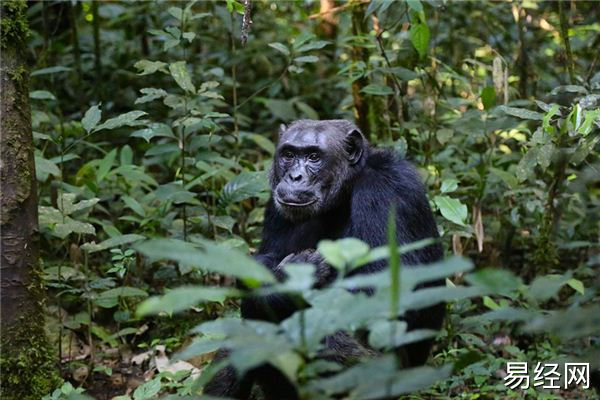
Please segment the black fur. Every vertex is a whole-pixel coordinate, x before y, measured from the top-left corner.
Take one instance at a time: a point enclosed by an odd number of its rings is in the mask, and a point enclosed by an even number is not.
[[[364,139],[360,162],[344,166],[344,172],[328,170],[322,174],[333,174],[338,181],[333,205],[302,219],[291,218],[283,213],[271,197],[266,207],[262,243],[256,258],[275,273],[279,280],[283,278],[285,261],[307,261],[317,265],[317,286],[324,286],[335,277],[335,273],[323,261],[315,250],[320,240],[354,237],[362,240],[373,247],[387,244],[387,223],[390,207],[395,206],[397,239],[399,244],[410,243],[421,239],[438,237],[437,227],[427,199],[425,189],[411,163],[401,159],[390,150],[371,149]],[[235,379],[235,373],[230,369],[218,379],[214,379],[205,389],[207,394],[231,396],[237,398],[248,398],[249,378],[262,386],[267,398],[274,399],[296,399],[298,395],[292,385],[276,370],[268,365],[256,369],[242,379],[244,390],[230,390],[241,386]],[[241,309],[243,318],[280,322],[306,304],[288,295],[273,295],[268,297],[243,299]],[[286,131],[303,129],[316,131],[318,135],[331,135],[343,141],[345,135],[359,130],[348,121],[296,121]],[[413,312],[405,317],[408,324],[408,329],[440,329],[444,315],[444,305],[440,304],[418,312]],[[442,258],[442,245],[436,244],[403,255],[403,264],[407,266],[434,262]],[[403,350],[410,366],[421,365],[426,361],[432,344],[431,339],[406,346]],[[328,347],[334,351],[352,353],[348,347],[352,345],[356,354],[368,354],[370,350],[356,350],[361,346],[347,334],[341,333],[327,339]],[[380,261],[360,268],[353,273],[370,273],[386,268],[386,261]],[[277,171],[278,156],[276,155],[271,181],[273,188],[283,179],[282,171]],[[334,150],[339,153],[344,148],[341,144]],[[333,359],[344,360],[344,355],[340,354]],[[286,134],[285,130],[280,136],[280,143]],[[338,160],[343,155],[335,154]]]

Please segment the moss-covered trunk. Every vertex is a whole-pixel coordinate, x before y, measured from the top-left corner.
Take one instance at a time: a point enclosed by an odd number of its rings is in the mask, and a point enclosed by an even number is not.
[[[5,1],[1,7],[1,39],[2,55],[0,59],[1,147],[0,181],[1,229],[0,238],[1,288],[0,295],[1,299],[0,322],[2,326],[0,367],[2,373],[0,399],[39,399],[50,391],[56,383],[56,375],[49,346],[45,334],[41,284],[38,272],[38,241],[37,200],[31,119],[28,95],[28,72],[24,62],[24,51],[29,28],[25,17],[26,6],[24,1]]]

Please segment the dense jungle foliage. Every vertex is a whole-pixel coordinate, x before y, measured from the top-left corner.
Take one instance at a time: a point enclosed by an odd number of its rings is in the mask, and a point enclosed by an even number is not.
[[[63,380],[45,393],[44,399],[92,398],[101,399],[201,398],[203,386],[224,363],[210,363],[218,347],[233,349],[227,362],[244,371],[268,360],[297,385],[304,399],[367,399],[407,397],[413,399],[536,399],[597,399],[600,382],[600,5],[592,1],[483,1],[405,0],[167,2],[73,1],[28,1],[30,97],[39,203],[40,269],[46,291],[45,318],[52,357]],[[236,280],[257,291],[275,279],[250,257],[259,245],[265,203],[269,197],[268,174],[280,124],[302,118],[354,120],[374,146],[393,148],[416,165],[426,185],[448,259],[426,270],[402,269],[396,244],[374,250],[354,239],[320,243],[319,250],[331,265],[343,272],[374,259],[389,257],[390,268],[385,274],[339,279],[330,287],[312,290],[312,269],[305,265],[291,268],[288,281],[270,286],[268,290],[300,292],[312,307],[278,324],[241,321],[238,301],[250,291],[236,286]],[[367,329],[369,344],[381,354],[345,369],[316,357],[326,336],[340,330],[356,332]],[[555,390],[533,385],[540,364],[571,362],[590,363],[590,386],[560,383]],[[441,332],[411,331],[396,316],[447,300],[447,317]],[[390,348],[434,335],[438,338],[427,366],[403,370]],[[507,362],[527,362],[532,385],[527,389],[507,387]],[[2,367],[2,381],[23,385],[15,398],[36,398],[18,375],[37,366]],[[447,285],[422,293],[413,289],[421,282],[442,278]],[[345,290],[366,284],[377,289],[375,297]]]

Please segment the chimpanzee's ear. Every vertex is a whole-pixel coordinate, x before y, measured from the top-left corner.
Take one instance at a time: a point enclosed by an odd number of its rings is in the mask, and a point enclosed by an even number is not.
[[[348,160],[351,165],[358,163],[362,157],[365,144],[364,141],[365,140],[361,132],[357,129],[353,129],[345,138],[345,149],[347,153]]]
[[[278,135],[279,139],[281,139],[282,134],[287,130],[287,126],[286,125],[282,123],[283,124],[280,124]]]

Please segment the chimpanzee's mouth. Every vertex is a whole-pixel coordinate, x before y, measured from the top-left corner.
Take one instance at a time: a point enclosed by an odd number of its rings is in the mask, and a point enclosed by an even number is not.
[[[306,202],[296,202],[287,200],[283,200],[277,197],[276,200],[279,204],[290,207],[306,207],[313,204],[318,200],[316,199],[312,199]]]

